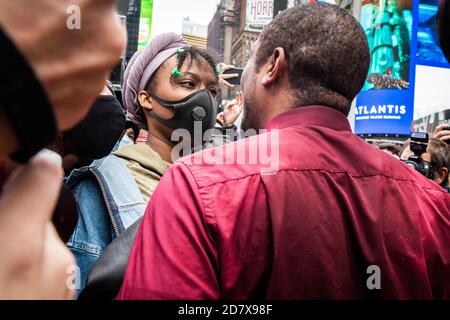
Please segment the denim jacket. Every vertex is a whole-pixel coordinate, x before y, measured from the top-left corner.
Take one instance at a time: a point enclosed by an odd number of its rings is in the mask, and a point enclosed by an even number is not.
[[[138,187],[133,177],[122,159],[113,154],[103,159],[94,161],[90,166],[73,171],[66,181],[67,186],[72,190],[77,200],[78,210],[78,221],[75,231],[67,245],[75,256],[79,272],[77,280],[77,289],[78,295],[84,287],[91,268],[107,246],[120,234],[145,213],[146,204]]]
[[[144,214],[147,204],[144,199],[137,183],[123,159],[112,154],[105,158],[95,161],[89,166],[74,170],[68,178],[66,184],[74,193],[78,207],[78,221],[74,232],[67,245],[75,256],[79,272],[77,280],[77,294],[81,293],[86,284],[89,273],[100,256],[110,243]],[[157,153],[150,149],[141,151],[145,160],[132,159],[152,172],[152,177],[149,178],[148,185],[155,187],[156,183],[150,181],[158,181],[169,164],[163,162]],[[220,145],[232,139],[224,135],[215,135],[210,143],[210,147]],[[126,149],[125,145],[116,146],[114,151]],[[122,157],[127,157],[122,153]]]

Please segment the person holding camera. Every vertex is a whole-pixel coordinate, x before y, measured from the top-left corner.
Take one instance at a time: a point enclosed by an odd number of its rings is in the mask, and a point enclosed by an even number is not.
[[[450,159],[450,149],[445,140],[434,138],[428,139],[428,134],[424,133],[413,133],[411,137],[403,146],[399,153],[400,159],[429,179],[432,180],[448,191],[450,190],[449,185]],[[435,136],[444,137],[448,137],[444,134],[435,134]],[[418,138],[419,134],[423,136],[423,139]],[[435,132],[442,132],[439,128]]]

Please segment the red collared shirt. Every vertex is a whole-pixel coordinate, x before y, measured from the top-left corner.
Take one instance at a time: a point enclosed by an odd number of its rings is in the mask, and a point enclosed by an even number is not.
[[[389,155],[368,144],[353,134],[344,114],[327,107],[312,106],[293,109],[273,119],[269,125],[269,133],[248,138],[218,149],[208,150],[177,162],[165,174],[151,200],[135,241],[119,299],[319,299],[388,298],[413,299],[450,298],[450,196],[442,188]],[[254,147],[279,149],[279,157],[270,164],[241,164],[216,164],[222,160],[228,160],[245,151],[249,157],[256,152]],[[275,132],[275,139],[263,139]],[[223,155],[227,146],[235,149]]]

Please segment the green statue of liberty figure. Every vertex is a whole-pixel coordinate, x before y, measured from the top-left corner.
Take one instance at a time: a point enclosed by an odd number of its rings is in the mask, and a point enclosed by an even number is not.
[[[364,90],[388,88],[407,88],[409,76],[410,34],[407,24],[407,19],[403,16],[403,12],[399,9],[395,0],[379,0],[377,7],[373,2],[363,6],[361,23],[367,35],[372,59],[370,67],[368,80],[365,85]]]

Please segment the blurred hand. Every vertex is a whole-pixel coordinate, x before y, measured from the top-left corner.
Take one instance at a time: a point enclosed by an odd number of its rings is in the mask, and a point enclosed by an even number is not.
[[[9,119],[0,107],[0,156],[10,154],[16,150],[18,144],[16,134],[13,128],[11,127]],[[1,158],[0,160],[0,167],[1,165]]]
[[[224,63],[220,63],[219,65],[218,63],[218,67],[221,71],[219,75],[219,84],[221,87],[223,91],[224,88],[228,88],[233,89],[235,86],[231,84],[227,81],[228,79],[235,78],[239,76],[240,75],[236,73],[234,74],[224,74],[225,71],[230,70],[235,68],[236,67],[232,65],[228,65]]]
[[[7,180],[10,175],[14,170],[17,166],[16,164],[7,157],[5,156],[0,156],[0,194],[1,196],[1,191],[4,184]]]
[[[223,112],[218,116],[218,120],[222,123],[223,127],[231,127],[239,117],[243,110],[244,103],[243,102],[243,96],[242,92],[238,92],[235,99],[234,99],[227,103],[225,107]]]
[[[443,124],[441,125],[440,125],[435,129],[434,136],[436,138],[447,143],[450,143],[450,126],[447,124]]]
[[[9,35],[23,55],[27,58],[44,87],[53,106],[59,130],[66,130],[77,124],[87,113],[94,100],[104,86],[110,69],[118,62],[125,45],[125,33],[116,15],[116,0],[42,0],[38,1],[22,0],[0,0],[0,23],[4,31]],[[70,30],[67,26],[67,22],[72,13],[69,9],[71,5],[79,6],[81,15],[80,29]]]
[[[73,293],[67,286],[68,268],[75,264],[73,256],[58,236],[53,226],[50,222],[60,190],[63,175],[59,156],[47,150],[38,154],[24,167],[20,167],[13,172],[0,195],[0,299],[69,299],[73,297]]]

